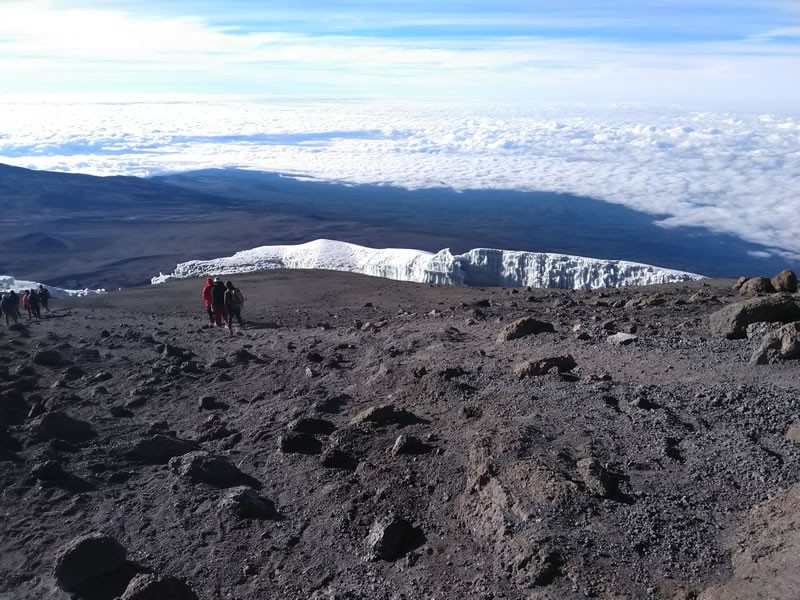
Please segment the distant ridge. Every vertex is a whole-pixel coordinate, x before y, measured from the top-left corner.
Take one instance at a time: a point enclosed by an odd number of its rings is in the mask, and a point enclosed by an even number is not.
[[[450,285],[495,286],[582,289],[614,288],[623,286],[678,282],[700,279],[700,275],[621,260],[607,260],[566,255],[481,248],[454,255],[448,248],[435,253],[409,249],[375,249],[339,241],[321,239],[299,245],[265,246],[239,252],[229,257],[180,263],[171,274],[153,277],[151,281],[156,284],[175,279],[204,276],[243,273],[267,269],[320,269],[346,271],[404,281]]]

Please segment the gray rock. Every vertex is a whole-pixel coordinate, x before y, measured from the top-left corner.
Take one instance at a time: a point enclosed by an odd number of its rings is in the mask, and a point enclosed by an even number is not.
[[[230,512],[240,518],[249,519],[266,519],[275,518],[277,514],[273,503],[259,495],[254,489],[246,486],[240,486],[228,490],[223,498],[220,502],[220,508]]]
[[[199,398],[199,408],[202,410],[207,410],[215,408],[217,403],[215,396],[206,395]]]
[[[324,419],[312,418],[299,418],[290,422],[287,427],[287,431],[312,434],[321,434],[326,435],[332,433],[335,429],[335,425],[330,421]]]
[[[424,539],[421,532],[408,521],[393,514],[388,515],[374,522],[369,533],[364,542],[367,550],[366,559],[371,560],[379,560],[392,561],[397,560],[420,544]]]
[[[774,289],[779,292],[784,292],[795,293],[798,289],[798,285],[797,277],[794,272],[789,269],[786,269],[771,279],[771,283]]]
[[[763,277],[757,277],[746,280],[739,289],[740,295],[747,296],[753,296],[763,294],[770,294],[776,291],[772,284],[770,279]]]
[[[55,460],[47,460],[36,464],[31,470],[31,474],[38,480],[43,481],[51,481],[61,476],[64,472],[61,463]]]
[[[60,548],[55,557],[54,574],[58,586],[68,592],[89,578],[115,571],[124,563],[126,556],[126,550],[121,544],[111,537],[101,533],[93,533],[72,540]]]
[[[20,390],[13,389],[0,393],[0,425],[6,426],[19,424],[23,422],[31,409]]]
[[[163,577],[150,573],[136,575],[129,583],[120,600],[197,600],[197,595],[186,583],[172,576]]]
[[[638,336],[633,334],[620,332],[607,337],[606,342],[617,345],[629,345],[634,343],[638,340]]]
[[[513,371],[516,376],[521,379],[526,377],[546,375],[552,370],[561,373],[569,372],[578,365],[571,355],[550,357],[533,361],[526,361],[515,366]]]
[[[546,332],[555,332],[554,326],[550,323],[539,321],[532,318],[526,317],[517,320],[504,327],[497,339],[498,343],[509,341],[530,335],[533,335]]]
[[[168,464],[171,471],[196,483],[205,483],[217,487],[232,487],[241,483],[246,477],[237,467],[228,462],[225,458],[202,451],[193,451],[171,459]]]
[[[432,450],[432,447],[425,443],[417,437],[404,434],[400,434],[396,439],[391,451],[392,455],[426,454]]]
[[[281,452],[288,453],[311,454],[320,454],[322,451],[322,443],[312,435],[307,433],[295,432],[290,431],[281,435],[278,441],[278,445]]]
[[[79,367],[74,365],[68,367],[62,374],[63,378],[68,381],[75,381],[79,379],[85,375],[85,372]]]
[[[163,435],[154,435],[156,436],[141,440],[125,454],[131,460],[147,464],[166,464],[173,458],[197,450],[197,445],[193,442]]]
[[[58,367],[63,365],[67,362],[59,352],[55,350],[41,350],[36,352],[35,352],[32,358],[32,362],[39,365],[50,367]]]
[[[750,364],[766,364],[779,361],[800,358],[800,321],[796,321],[785,325],[774,331],[765,335],[759,348],[755,351],[750,360]]]
[[[33,439],[37,441],[44,441],[58,439],[70,442],[83,442],[97,437],[90,423],[76,419],[61,411],[54,411],[45,414],[33,421],[30,427]]]
[[[415,423],[421,421],[418,417],[412,413],[403,409],[399,409],[390,403],[382,405],[371,407],[357,414],[350,422],[351,426],[363,423],[390,424],[390,423],[405,424]]]
[[[590,457],[577,461],[577,470],[588,490],[592,493],[603,498],[611,498],[617,494],[617,483],[614,477],[598,462]]]
[[[800,307],[791,296],[781,295],[755,298],[727,306],[709,315],[709,325],[713,335],[730,339],[745,339],[747,327],[750,323],[762,322],[778,322],[785,323],[800,320]]]

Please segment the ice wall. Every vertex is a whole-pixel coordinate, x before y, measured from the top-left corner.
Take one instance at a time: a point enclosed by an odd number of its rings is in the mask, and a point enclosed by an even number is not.
[[[455,285],[589,289],[686,281],[701,278],[694,274],[625,261],[596,259],[565,255],[480,248],[455,256],[447,248],[436,253],[407,249],[374,249],[348,243],[329,240],[316,240],[302,245],[266,246],[238,252],[232,256],[202,261],[196,260],[178,264],[173,273],[152,278],[153,285],[173,279],[252,272],[267,269],[320,269],[348,271],[397,280],[448,285]]]

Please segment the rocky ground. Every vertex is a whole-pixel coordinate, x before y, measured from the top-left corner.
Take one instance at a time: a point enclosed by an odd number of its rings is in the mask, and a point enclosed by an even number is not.
[[[0,329],[0,598],[220,598],[410,599],[415,598],[797,598],[800,593],[800,537],[797,526],[800,486],[800,374],[794,330],[769,321],[800,321],[799,296],[748,287],[749,301],[725,281],[589,292],[431,287],[336,273],[280,271],[236,277],[246,297],[246,330],[211,328],[200,300],[201,281],[186,281],[61,302],[43,320]]]

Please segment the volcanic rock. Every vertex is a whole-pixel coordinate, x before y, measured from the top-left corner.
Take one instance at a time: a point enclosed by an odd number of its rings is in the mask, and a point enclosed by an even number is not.
[[[629,345],[634,343],[638,340],[638,336],[630,333],[619,332],[610,336],[606,340],[607,342],[618,345]]]
[[[147,464],[167,464],[172,458],[183,455],[196,450],[198,446],[194,443],[189,441],[163,435],[154,435],[156,436],[141,440],[125,454],[131,460]]]
[[[197,483],[205,483],[217,487],[233,487],[242,482],[246,477],[237,467],[228,462],[225,458],[202,451],[194,451],[172,458],[169,462],[169,468],[173,473]]]
[[[590,458],[586,458],[578,461],[577,466],[578,472],[587,488],[591,493],[603,498],[613,498],[617,493],[617,484],[615,479],[597,460]]]
[[[745,339],[748,324],[759,322],[779,322],[786,323],[800,320],[800,306],[789,296],[776,295],[767,297],[755,298],[727,306],[709,315],[709,325],[713,335],[730,339]]]
[[[61,353],[56,350],[39,350],[33,354],[31,359],[33,363],[43,366],[52,367],[58,367],[63,365],[67,362],[61,354]]]
[[[404,434],[400,434],[396,439],[391,451],[392,455],[419,454],[425,454],[430,452],[432,448],[417,437]]]
[[[564,373],[570,371],[576,367],[577,363],[571,355],[550,357],[533,361],[526,361],[515,366],[513,371],[516,376],[521,379],[526,377],[546,375],[553,370],[559,373]]]
[[[96,434],[90,423],[72,417],[61,411],[54,411],[45,414],[33,421],[30,426],[33,439],[37,441],[44,441],[58,439],[74,443],[83,442],[95,438]]]
[[[797,277],[793,271],[789,269],[785,269],[771,279],[771,283],[774,289],[778,292],[783,292],[794,293],[798,291],[798,282]]]
[[[385,404],[371,407],[357,414],[350,422],[351,425],[357,425],[363,423],[373,423],[381,425],[388,424],[408,424],[415,423],[420,421],[419,417],[408,411],[396,408],[393,404]]]
[[[15,425],[23,422],[30,411],[30,407],[26,401],[24,396],[19,390],[13,389],[0,393],[0,425],[6,426],[9,425]]]
[[[101,533],[93,533],[75,539],[60,548],[55,558],[54,574],[58,585],[68,592],[90,578],[115,571],[124,563],[127,554],[125,548],[113,538]]]
[[[497,338],[498,343],[509,341],[527,336],[542,333],[555,331],[554,326],[550,323],[539,321],[530,317],[526,317],[517,320],[505,327],[500,333]]]
[[[197,600],[198,598],[194,591],[183,581],[171,576],[163,577],[153,574],[137,574],[129,583],[120,600]]]
[[[753,296],[763,294],[770,294],[776,291],[770,279],[763,277],[757,277],[746,280],[739,289],[740,295],[747,296]]]
[[[220,502],[220,507],[225,510],[231,512],[241,519],[268,519],[276,517],[276,512],[273,503],[259,495],[253,488],[246,486],[239,486],[226,491],[225,495]]]
[[[312,435],[308,433],[302,433],[294,431],[290,431],[281,435],[278,442],[279,449],[285,453],[318,454],[322,453],[322,445],[320,441]]]
[[[795,359],[800,358],[800,320],[787,324],[772,332],[765,335],[759,348],[755,351],[750,360],[751,364],[766,364],[783,360]]]
[[[424,540],[422,532],[416,528],[408,521],[392,513],[382,518],[376,520],[373,524],[367,537],[364,542],[367,550],[366,556],[367,560],[377,560],[394,561],[401,557],[421,544]]]

